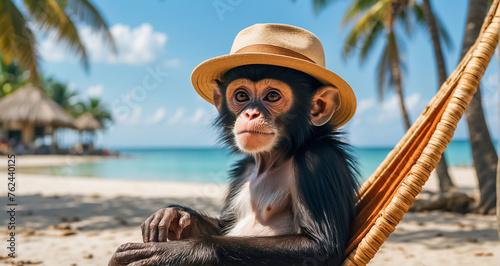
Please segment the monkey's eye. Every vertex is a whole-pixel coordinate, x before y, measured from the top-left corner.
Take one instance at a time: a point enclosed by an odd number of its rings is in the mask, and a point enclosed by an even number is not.
[[[265,97],[264,100],[271,102],[276,102],[280,100],[281,99],[281,95],[278,93],[274,91],[269,92]]]
[[[249,99],[248,95],[244,92],[242,91],[240,91],[236,93],[235,96],[236,101],[241,102],[243,102],[249,100]]]

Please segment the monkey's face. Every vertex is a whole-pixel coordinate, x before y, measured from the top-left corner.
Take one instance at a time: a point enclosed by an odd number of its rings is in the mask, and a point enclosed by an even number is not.
[[[241,78],[233,81],[227,86],[225,97],[229,111],[236,115],[236,120],[234,124],[233,133],[236,144],[241,151],[252,154],[269,151],[277,144],[281,131],[279,126],[276,122],[276,118],[280,115],[286,113],[291,107],[293,103],[292,91],[289,85],[284,82],[273,79],[265,79],[255,82],[248,79]]]
[[[245,65],[230,70],[224,74],[222,80],[213,80],[213,102],[220,114],[214,124],[222,129],[221,140],[236,150],[253,155],[274,150],[280,150],[284,155],[305,144],[309,134],[317,127],[321,127],[327,123],[340,105],[340,96],[339,91],[336,87],[329,85],[323,85],[317,80],[297,70],[267,65]]]

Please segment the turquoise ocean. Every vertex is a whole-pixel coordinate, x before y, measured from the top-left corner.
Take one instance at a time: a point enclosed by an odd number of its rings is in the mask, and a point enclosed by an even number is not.
[[[110,159],[99,162],[60,166],[45,167],[21,170],[22,172],[70,177],[74,176],[113,179],[148,180],[157,180],[204,183],[228,183],[227,171],[239,157],[220,148],[123,148],[114,150],[119,151],[123,157],[116,159]],[[366,148],[354,147],[354,154],[358,162],[362,179],[366,179],[377,167],[391,151],[392,147],[382,148]],[[448,147],[446,151],[447,161],[450,166],[473,166],[470,148],[468,141],[454,140]],[[498,147],[498,141],[494,144]]]

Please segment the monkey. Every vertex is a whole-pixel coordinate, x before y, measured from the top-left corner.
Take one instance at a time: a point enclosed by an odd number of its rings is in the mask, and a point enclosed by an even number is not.
[[[108,265],[340,265],[348,242],[350,225],[356,214],[357,170],[351,147],[343,140],[343,136],[329,121],[340,105],[339,91],[335,86],[323,84],[315,78],[303,72],[291,68],[271,65],[253,64],[233,68],[224,73],[221,79],[213,82],[213,99],[219,114],[214,123],[220,131],[220,141],[234,152],[243,154],[243,158],[235,163],[229,173],[231,181],[220,217],[210,217],[185,206],[170,205],[147,218],[141,226],[144,243],[129,243],[120,245]]]

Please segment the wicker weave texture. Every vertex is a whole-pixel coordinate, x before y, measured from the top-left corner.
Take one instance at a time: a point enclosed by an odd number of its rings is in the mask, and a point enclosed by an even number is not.
[[[401,220],[428,179],[431,172],[436,166],[442,154],[450,142],[459,121],[471,100],[492,57],[499,40],[500,15],[499,0],[495,0],[485,20],[480,34],[477,40],[445,83],[441,86],[440,90],[432,100],[419,118],[371,177],[363,184],[360,190],[360,200],[370,200],[364,198],[367,193],[374,185],[379,177],[392,169],[388,169],[400,156],[414,141],[420,141],[417,137],[422,135],[425,130],[431,130],[424,149],[405,177],[385,209],[381,210],[375,223],[357,246],[344,261],[344,265],[365,265],[370,261]]]

